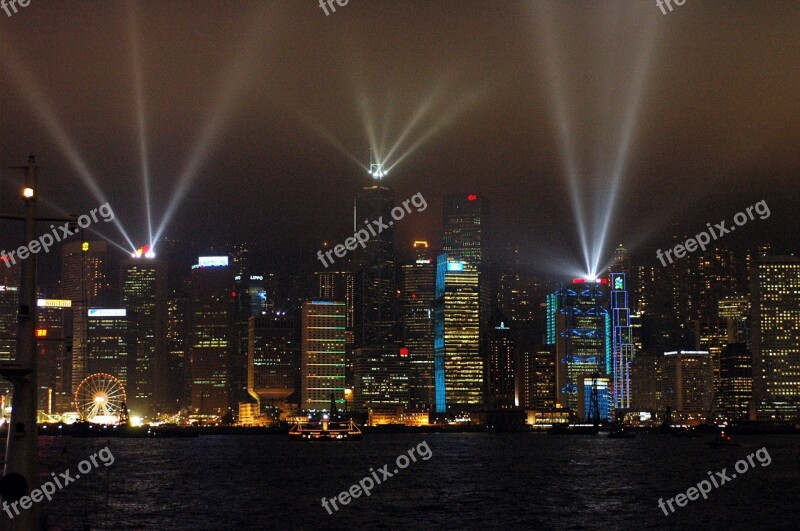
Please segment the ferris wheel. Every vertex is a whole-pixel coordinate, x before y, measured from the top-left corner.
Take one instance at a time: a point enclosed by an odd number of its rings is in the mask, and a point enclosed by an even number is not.
[[[76,409],[82,420],[99,424],[117,424],[127,416],[126,405],[126,396],[124,388],[120,381],[115,377],[105,373],[98,373],[89,376],[82,381],[75,392],[74,401]]]

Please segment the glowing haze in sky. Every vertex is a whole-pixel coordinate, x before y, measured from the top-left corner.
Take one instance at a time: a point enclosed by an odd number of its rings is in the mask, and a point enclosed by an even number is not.
[[[402,198],[421,192],[432,206],[397,227],[398,248],[419,238],[439,245],[442,194],[481,193],[491,198],[493,238],[519,243],[527,264],[578,274],[599,272],[618,242],[649,255],[666,243],[675,222],[692,232],[765,198],[773,211],[768,223],[753,224],[725,242],[790,244],[798,229],[800,129],[799,11],[794,0],[754,3],[717,0],[689,3],[664,17],[654,3],[637,1],[593,2],[358,2],[327,18],[314,3],[288,2],[39,2],[0,22],[0,152],[3,166],[19,166],[34,152],[40,165],[42,208],[80,214],[109,200],[117,218],[99,229],[128,253],[171,236],[212,243],[254,238],[280,264],[312,254],[324,239],[339,239],[348,232],[353,196],[369,181],[370,162],[383,163],[384,180]],[[18,209],[19,175],[0,172],[0,211]],[[15,238],[8,222],[0,222],[2,233]]]

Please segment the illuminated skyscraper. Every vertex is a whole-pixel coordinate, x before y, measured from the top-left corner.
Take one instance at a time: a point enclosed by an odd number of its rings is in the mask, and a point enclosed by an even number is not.
[[[249,318],[248,337],[248,356],[247,389],[249,394],[260,403],[262,414],[264,406],[274,405],[279,406],[287,402],[295,390],[295,368],[299,354],[300,345],[294,318],[287,317],[267,316],[253,316]]]
[[[537,347],[533,346],[523,347],[520,352],[519,391],[519,405],[524,408],[542,410],[554,408],[556,403],[556,363],[555,346],[542,345]]]
[[[403,276],[403,323],[404,327],[403,346],[408,350],[411,403],[414,407],[433,407],[434,401],[434,299],[436,283],[436,262],[429,253],[427,242],[418,241],[413,244],[414,256],[410,262],[402,266]]]
[[[556,337],[557,405],[571,409],[576,413],[579,409],[579,399],[578,394],[584,378],[596,373],[602,376],[612,373],[611,342],[611,322],[606,308],[608,281],[604,278],[591,279],[575,278],[570,285],[563,286],[557,293],[557,299],[548,301],[548,311],[557,313],[548,317],[548,322],[554,321],[556,326]]]
[[[0,361],[14,360],[16,353],[16,343],[18,318],[17,314],[19,303],[19,294],[17,285],[4,285],[0,284]],[[4,386],[5,380],[0,382],[0,386]]]
[[[72,393],[88,374],[87,370],[87,353],[86,346],[88,327],[88,308],[93,307],[109,307],[117,303],[111,288],[111,276],[108,244],[104,241],[86,241],[62,243],[62,262],[61,299],[72,300],[73,316],[72,364]]]
[[[719,413],[727,419],[733,420],[749,418],[750,409],[753,401],[753,366],[752,355],[745,343],[729,343],[722,351],[720,361],[720,385],[717,402],[719,407]]]
[[[489,200],[485,196],[473,194],[457,194],[444,197],[444,216],[443,251],[452,260],[468,262],[476,266],[485,266],[488,262],[490,250],[489,226]]]
[[[16,343],[18,319],[17,314],[19,303],[20,263],[13,265],[9,257],[0,257],[0,361],[14,360],[16,353]],[[10,392],[12,386],[10,382],[0,377],[0,396]]]
[[[387,347],[377,348],[356,349],[354,372],[355,383],[353,409],[368,411],[371,425],[378,417],[383,418],[387,422],[398,423],[401,419],[401,414],[409,404],[409,350],[404,347],[398,348]]]
[[[185,294],[175,292],[168,298],[167,305],[166,333],[167,377],[164,393],[166,397],[164,407],[166,412],[179,410],[191,406],[191,366],[188,348],[188,336],[189,332],[188,321],[189,317],[188,313],[189,299]]]
[[[737,297],[726,297],[718,301],[718,310],[719,316],[725,325],[726,331],[727,343],[741,343],[751,344],[750,323],[750,301],[748,296],[739,296]]]
[[[71,343],[72,315],[71,300],[40,299],[36,302],[38,306],[37,327],[37,348],[39,355],[37,382],[39,389],[39,409],[49,414],[60,413],[73,410],[71,387]]]
[[[301,351],[301,410],[330,410],[331,399],[335,400],[338,408],[344,407],[345,372],[346,306],[345,302],[327,301],[306,301],[302,308]]]
[[[345,332],[346,368],[346,385],[351,388],[354,384],[353,372],[355,337],[355,276],[351,271],[341,270],[327,271],[315,272],[316,294],[316,300],[339,301],[344,302],[346,307],[346,328]]]
[[[491,298],[487,272],[489,251],[488,223],[489,219],[489,202],[486,197],[470,194],[445,196],[444,204],[443,254],[437,258],[435,305],[435,349],[434,360],[436,412],[445,412],[449,409],[475,409],[483,406],[486,396],[486,362],[488,355],[488,330]]]
[[[129,355],[129,319],[127,310],[123,308],[90,308],[87,313],[88,321],[88,343],[87,370],[88,374],[103,373],[115,376],[126,389],[126,393],[130,399],[129,389],[131,384],[129,371],[132,365],[132,361]],[[138,414],[144,413],[137,409],[132,410]],[[139,407],[143,406],[144,402],[139,402]]]
[[[159,411],[169,402],[166,392],[168,362],[166,354],[166,272],[163,264],[160,260],[143,256],[124,260],[121,264],[121,305],[128,310],[128,326],[129,336],[127,344],[130,356],[130,373],[127,380],[127,392],[130,408],[143,415]]]
[[[231,383],[232,401],[239,403],[247,400],[249,395],[248,386],[249,342],[249,319],[254,316],[266,316],[268,311],[268,294],[265,281],[265,274],[252,274],[246,264],[250,260],[242,260],[238,265],[240,273],[234,275],[234,287],[235,309],[234,315],[235,352],[231,360]],[[239,251],[243,252],[248,248],[240,246]],[[235,261],[233,267],[237,267]]]
[[[800,259],[793,257],[776,257],[759,257],[753,281],[753,363],[755,392],[759,418],[796,419],[800,413]]]
[[[712,409],[714,392],[713,381],[713,363],[708,351],[671,351],[664,353],[661,370],[663,379],[664,399],[665,405],[670,407],[683,420],[705,421]]]
[[[231,356],[235,350],[233,328],[234,311],[233,276],[228,266],[228,256],[200,257],[197,265],[192,266],[189,329],[189,348],[191,364],[191,387],[192,409],[195,414],[206,416],[224,415],[233,405],[231,399],[230,379]]]
[[[370,235],[363,248],[360,244],[351,253],[353,260],[355,283],[355,344],[356,348],[393,345],[399,340],[395,310],[395,288],[394,229],[392,223],[391,211],[394,205],[393,195],[390,189],[381,185],[372,185],[364,187],[361,195],[356,198],[354,212],[354,231],[373,229],[375,234]],[[380,220],[388,226],[379,231],[373,223]]]
[[[662,413],[665,405],[663,382],[663,354],[645,351],[637,352],[632,364],[631,376],[632,400],[632,409],[639,411],[646,411],[656,414]]]
[[[581,377],[581,383],[579,387],[579,397],[577,415],[586,422],[608,422],[612,420],[613,404],[614,400],[612,394],[610,378],[601,376],[591,377]]]
[[[632,332],[628,297],[627,274],[619,272],[611,272],[611,281],[610,302],[612,326],[612,383],[613,403],[614,409],[628,410],[631,406],[631,364],[634,356]]]
[[[484,405],[485,391],[485,359],[481,343],[482,337],[480,275],[475,265],[461,261],[450,261],[445,253],[437,258],[437,276],[435,300],[435,354],[434,358],[436,411],[442,413],[453,408],[477,408]]]
[[[487,398],[489,407],[502,409],[514,407],[516,402],[515,381],[515,351],[511,328],[501,321],[489,331],[489,355],[487,367]]]
[[[624,274],[626,277],[626,281],[628,284],[632,284],[635,277],[632,273],[632,269],[630,257],[626,248],[620,243],[614,250],[612,265],[607,270],[609,278],[613,272]],[[633,290],[630,285],[626,285],[626,289],[631,297],[633,296]]]

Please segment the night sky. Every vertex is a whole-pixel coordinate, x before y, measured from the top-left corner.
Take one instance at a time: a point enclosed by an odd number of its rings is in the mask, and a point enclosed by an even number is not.
[[[601,2],[529,2],[352,0],[327,17],[314,0],[117,2],[34,0],[10,18],[0,11],[0,166],[21,165],[34,152],[41,167],[41,196],[48,202],[77,215],[99,205],[74,162],[82,160],[136,244],[148,243],[139,131],[145,132],[155,231],[183,175],[188,187],[163,235],[210,243],[252,238],[272,262],[288,259],[313,263],[321,240],[342,241],[352,227],[352,198],[370,178],[353,159],[369,165],[370,130],[389,147],[412,125],[393,159],[419,144],[393,168],[386,181],[400,201],[421,191],[430,207],[397,223],[399,248],[415,238],[441,239],[441,197],[449,193],[478,193],[490,196],[495,239],[519,242],[531,267],[582,262],[565,161],[574,164],[591,239],[613,196],[615,156],[621,161],[605,252],[621,241],[646,257],[669,245],[670,224],[678,222],[692,234],[765,198],[772,217],[754,221],[721,243],[732,246],[772,241],[783,251],[797,251],[800,157],[800,2],[784,1],[691,0],[664,16],[652,0]],[[0,171],[0,212],[20,212],[17,173]],[[15,225],[1,222],[0,243],[16,242]],[[120,244],[124,239],[110,223],[101,230]],[[136,48],[141,67],[137,91]],[[573,147],[565,157],[565,137]]]

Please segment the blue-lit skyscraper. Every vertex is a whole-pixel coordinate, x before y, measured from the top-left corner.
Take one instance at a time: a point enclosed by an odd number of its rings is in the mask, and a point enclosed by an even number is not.
[[[434,359],[436,412],[443,413],[454,406],[471,407],[482,407],[485,397],[485,359],[481,352],[482,325],[480,318],[481,294],[478,269],[474,265],[460,261],[450,260],[446,254],[438,255],[435,306],[434,341]]]
[[[611,272],[611,281],[610,302],[612,325],[612,382],[613,404],[616,409],[631,409],[631,388],[630,373],[633,356],[632,331],[630,321],[630,311],[628,301],[627,277],[625,273],[615,273]]]
[[[609,378],[598,376],[596,377],[585,377],[581,379],[582,382],[580,392],[582,398],[578,415],[588,422],[608,422],[612,420],[613,402],[612,392]]]
[[[607,299],[606,290],[608,282],[605,278],[589,279],[575,278],[570,285],[565,285],[557,292],[556,341],[557,405],[568,408],[575,412],[580,410],[579,395],[582,379],[593,374],[606,375],[610,370],[610,321],[606,303]]]

